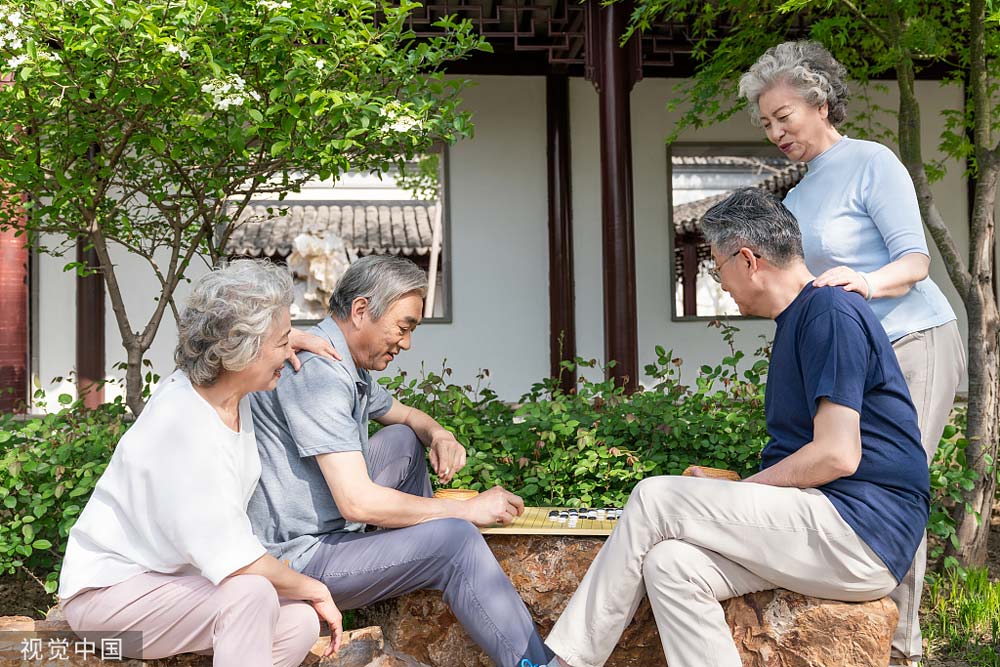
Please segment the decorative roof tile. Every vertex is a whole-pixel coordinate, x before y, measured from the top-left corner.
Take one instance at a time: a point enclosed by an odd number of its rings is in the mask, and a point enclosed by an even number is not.
[[[319,237],[331,232],[360,253],[423,255],[430,252],[433,234],[432,227],[435,205],[425,201],[347,201],[327,202],[286,200],[282,201],[257,201],[244,209],[226,246],[227,253],[235,255],[274,255],[287,256],[291,251],[294,238],[303,233]]]

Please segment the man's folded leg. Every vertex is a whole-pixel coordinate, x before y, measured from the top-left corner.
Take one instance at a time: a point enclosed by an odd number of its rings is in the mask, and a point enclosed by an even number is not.
[[[651,552],[659,548],[658,567],[667,573],[688,570],[686,577],[712,578],[709,572],[693,572],[700,557],[688,563],[665,564],[679,549],[694,555],[695,550],[658,546],[667,541],[681,541],[716,554],[748,571],[740,585],[718,586],[719,599],[756,590],[780,587],[813,596],[850,601],[878,599],[897,585],[891,573],[843,520],[829,501],[818,491],[683,477],[657,477],[644,480],[633,490],[622,517],[547,639],[548,646],[574,667],[600,667],[607,660],[640,601],[649,590],[647,559]],[[692,617],[689,610],[675,610],[667,615],[687,614],[693,622],[714,626],[716,634],[732,641],[721,615]],[[690,667],[714,664],[716,647],[707,655],[671,667]],[[666,647],[674,634],[661,627],[661,639]],[[730,661],[718,665],[739,665]]]
[[[352,609],[421,589],[442,590],[444,600],[473,640],[501,667],[519,666],[523,658],[536,665],[546,663],[551,655],[545,648],[525,605],[476,528],[468,522],[456,519],[440,519],[406,528],[365,533],[330,534],[324,537],[302,573],[320,580],[328,586],[337,605],[342,609]]]

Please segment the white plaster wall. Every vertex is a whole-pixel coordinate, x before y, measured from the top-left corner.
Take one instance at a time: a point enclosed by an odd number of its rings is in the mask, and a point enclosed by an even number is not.
[[[455,372],[450,379],[460,384],[472,383],[479,368],[489,368],[492,388],[505,399],[516,400],[532,383],[548,374],[548,339],[549,335],[545,83],[541,77],[476,77],[463,95],[464,107],[472,112],[475,136],[449,149],[450,216],[452,271],[452,324],[430,323],[419,326],[410,351],[400,355],[387,372],[401,369],[418,374],[422,362],[431,370],[440,370],[443,358]]]
[[[49,396],[47,400],[50,408],[57,406],[56,397],[61,393],[68,393],[75,396],[75,386],[67,380],[53,381],[57,377],[65,378],[75,365],[75,321],[76,311],[75,272],[63,272],[62,268],[67,262],[75,260],[75,250],[70,248],[67,256],[62,258],[43,254],[39,257],[37,274],[31,277],[37,286],[38,309],[37,338],[28,338],[39,342],[38,367],[31,369],[33,381],[39,383]],[[55,249],[61,240],[53,236],[44,236],[39,240],[42,247]]]
[[[451,148],[449,157],[452,270],[453,323],[426,323],[417,330],[412,349],[399,357],[388,372],[403,370],[417,375],[422,365],[439,371],[444,359],[454,372],[450,379],[461,384],[473,382],[478,369],[489,368],[492,388],[511,401],[548,372],[547,207],[545,133],[545,80],[540,77],[478,77],[464,95],[466,109],[472,110],[476,136]],[[640,366],[652,362],[657,343],[684,359],[685,378],[690,381],[700,364],[717,363],[728,350],[717,333],[703,322],[671,321],[665,139],[681,113],[665,111],[676,81],[649,78],[636,85],[631,98],[632,118],[638,322]],[[589,82],[574,78],[570,84],[577,345],[581,357],[602,359],[604,350],[600,231],[600,168],[597,93]],[[40,263],[40,367],[34,370],[43,382],[67,372],[74,364],[75,291],[72,274],[60,271],[67,260],[42,256]],[[144,262],[116,248],[113,252],[134,326],[141,327],[155,306],[156,281]],[[966,188],[960,165],[950,163],[947,177],[933,186],[937,202],[963,253],[968,252]],[[918,92],[923,104],[923,144],[929,158],[936,151],[941,109],[960,104],[960,90],[919,81]],[[762,137],[742,113],[725,123],[684,134],[683,141],[753,141]],[[161,376],[171,372],[175,325],[168,312],[148,358]],[[771,321],[740,320],[739,347],[749,353],[759,347],[759,336],[774,333]],[[936,250],[932,246],[932,276],[952,301],[965,332],[965,315]],[[124,358],[116,321],[108,302],[106,328],[108,369]],[[199,264],[188,274],[194,279],[205,269]],[[188,288],[182,284],[177,297],[182,304]],[[891,93],[883,102],[894,104]]]

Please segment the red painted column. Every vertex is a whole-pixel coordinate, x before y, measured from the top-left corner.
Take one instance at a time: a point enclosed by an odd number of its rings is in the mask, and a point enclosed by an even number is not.
[[[28,328],[29,314],[28,270],[29,252],[24,235],[16,236],[16,229],[0,232],[0,411],[8,412],[25,408],[28,400]],[[11,76],[5,75],[0,78],[0,86],[11,85]]]
[[[27,376],[28,354],[28,266],[29,252],[24,235],[15,238],[15,230],[0,232],[0,411],[7,412],[24,409],[28,398],[28,380]]]

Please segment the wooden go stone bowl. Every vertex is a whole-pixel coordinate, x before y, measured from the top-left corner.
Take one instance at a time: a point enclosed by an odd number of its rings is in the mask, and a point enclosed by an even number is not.
[[[696,468],[702,473],[704,477],[734,481],[741,481],[740,475],[735,472],[723,469],[700,466],[690,466],[681,474],[684,476],[693,476],[692,471]]]
[[[458,489],[446,488],[437,490],[432,496],[436,498],[456,500],[467,500],[478,495],[479,492],[471,489]]]

